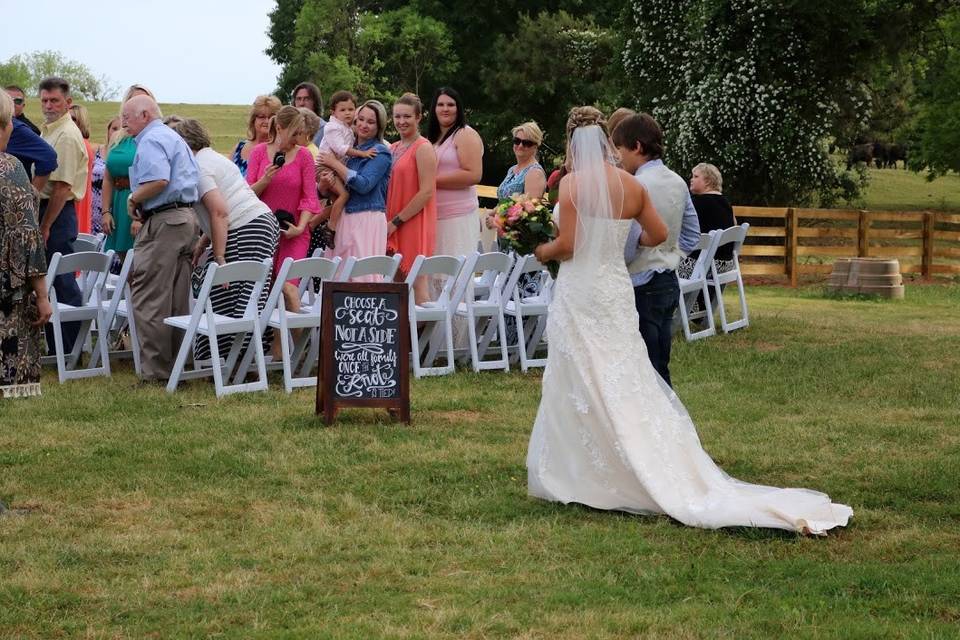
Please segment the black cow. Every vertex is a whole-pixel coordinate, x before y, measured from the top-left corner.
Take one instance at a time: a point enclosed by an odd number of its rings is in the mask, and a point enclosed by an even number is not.
[[[874,147],[873,143],[866,143],[853,146],[848,153],[847,160],[847,170],[851,169],[853,165],[862,162],[868,166],[873,162],[874,154]]]
[[[903,168],[907,170],[907,159],[908,157],[906,145],[895,143],[891,144],[887,145],[885,162],[885,166],[889,168],[897,168],[897,161],[903,161]]]

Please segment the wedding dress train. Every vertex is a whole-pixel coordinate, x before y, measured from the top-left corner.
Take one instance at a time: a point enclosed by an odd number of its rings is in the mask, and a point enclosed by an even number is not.
[[[708,528],[739,526],[766,527],[820,534],[831,528],[846,525],[853,512],[849,506],[832,503],[826,494],[804,489],[783,489],[745,483],[726,475],[703,450],[694,426],[682,403],[651,367],[638,326],[632,287],[623,259],[623,250],[631,220],[597,219],[585,221],[584,230],[602,239],[604,260],[596,261],[572,259],[562,263],[548,318],[549,359],[542,380],[542,397],[531,436],[527,458],[529,494],[545,500],[584,504],[594,508],[648,514],[666,514],[687,525]]]

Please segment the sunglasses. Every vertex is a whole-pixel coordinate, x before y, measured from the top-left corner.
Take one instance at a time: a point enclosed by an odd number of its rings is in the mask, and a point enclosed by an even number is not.
[[[17,105],[22,105],[26,102],[24,98],[15,97],[17,98],[12,98],[14,104]]]
[[[537,146],[535,142],[531,140],[527,140],[518,138],[519,137],[515,137],[511,140],[514,146],[520,145],[526,148],[531,148]]]

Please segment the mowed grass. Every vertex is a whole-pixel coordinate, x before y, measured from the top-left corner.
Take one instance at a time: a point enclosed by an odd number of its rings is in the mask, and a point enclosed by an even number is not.
[[[706,449],[729,474],[748,481],[821,490],[856,510],[850,526],[820,540],[767,530],[696,530],[662,517],[641,517],[541,502],[526,496],[524,457],[540,393],[540,374],[467,373],[412,382],[413,426],[397,426],[376,410],[347,410],[335,426],[325,428],[313,417],[313,390],[284,395],[275,377],[270,392],[215,399],[210,382],[193,380],[171,396],[158,387],[138,387],[127,365],[111,377],[57,384],[53,371],[45,372],[43,398],[0,403],[0,498],[16,512],[0,517],[0,635],[13,638],[272,637],[311,638],[944,638],[960,636],[960,341],[960,285],[910,285],[905,302],[826,298],[819,288],[750,287],[752,323],[749,329],[691,344],[676,341],[672,368],[676,389],[693,416]]]
[[[931,210],[960,211],[960,176],[952,173],[928,182],[924,175],[901,169],[874,169],[869,169],[870,181],[861,201],[839,205],[878,210]],[[231,153],[238,140],[246,136],[246,123],[250,107],[243,105],[217,105],[171,104],[161,103],[161,109],[165,115],[175,114],[199,119],[206,125],[211,135],[214,149],[225,154]],[[106,127],[109,121],[119,113],[120,103],[113,102],[85,103],[91,118],[92,140],[101,143],[105,138]],[[36,124],[42,122],[38,99],[30,98],[27,108],[28,115]]]

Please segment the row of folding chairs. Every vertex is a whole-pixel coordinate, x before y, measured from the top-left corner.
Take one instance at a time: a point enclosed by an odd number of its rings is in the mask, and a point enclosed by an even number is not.
[[[720,329],[725,333],[749,326],[749,316],[739,259],[750,225],[745,223],[722,230],[714,230],[701,235],[698,247],[699,253],[691,274],[686,278],[677,275],[680,292],[678,308],[679,320],[686,340],[690,342],[716,335],[715,311],[719,311]],[[723,288],[728,285],[735,285],[740,309],[740,318],[728,319],[723,299]],[[727,245],[732,245],[732,267],[725,271],[718,270],[715,258],[718,249]],[[691,326],[694,321],[706,322],[706,327]],[[695,308],[699,299],[701,307]]]

